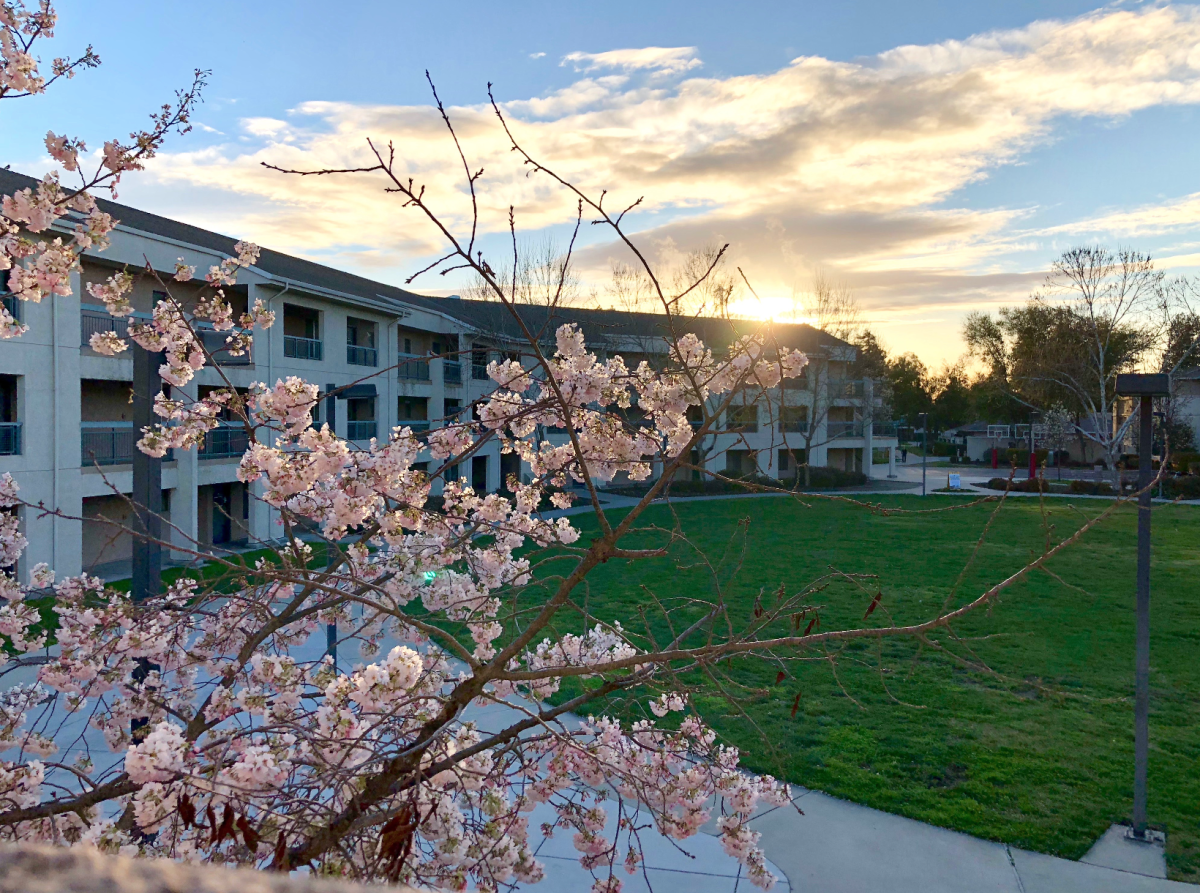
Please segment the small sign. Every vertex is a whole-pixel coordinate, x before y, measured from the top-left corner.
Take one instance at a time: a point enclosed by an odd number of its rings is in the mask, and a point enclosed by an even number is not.
[[[950,489],[961,489],[962,486],[961,481],[961,475],[957,473],[953,473],[948,476],[949,481],[948,485]]]

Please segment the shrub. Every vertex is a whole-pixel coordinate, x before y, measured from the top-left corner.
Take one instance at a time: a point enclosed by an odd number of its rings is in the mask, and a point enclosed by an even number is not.
[[[1200,499],[1200,475],[1186,475],[1184,476],[1165,478],[1163,482],[1163,495],[1168,498]]]

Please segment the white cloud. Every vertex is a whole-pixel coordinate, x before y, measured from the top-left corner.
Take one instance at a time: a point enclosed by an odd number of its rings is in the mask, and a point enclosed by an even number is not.
[[[1040,237],[1101,230],[1130,236],[1200,222],[1200,194],[1155,206],[1111,213],[1050,230],[1020,231],[1025,209],[964,210],[944,207],[958,191],[1045,141],[1062,117],[1097,116],[1111,121],[1152,106],[1200,103],[1200,9],[1160,6],[1129,10],[1109,8],[1065,22],[1051,21],[929,46],[897,48],[870,59],[846,63],[805,56],[774,72],[725,78],[633,79],[636,71],[686,73],[700,64],[694,48],[650,48],[570,55],[564,61],[592,74],[546,96],[512,100],[502,105],[517,137],[535,156],[592,194],[609,189],[606,207],[622,207],[644,194],[644,243],[686,246],[722,237],[765,290],[782,290],[819,263],[851,279],[874,310],[891,312],[932,303],[944,308],[1013,298],[1040,278],[1038,271],[1011,271],[1000,261]],[[274,247],[378,271],[390,253],[396,270],[413,269],[440,247],[439,235],[411,209],[403,211],[377,175],[296,179],[265,170],[259,162],[302,168],[351,167],[372,163],[365,139],[395,143],[397,174],[426,185],[426,196],[460,232],[470,226],[462,170],[439,117],[431,106],[372,106],[343,102],[308,102],[279,118],[245,118],[240,139],[193,153],[163,153],[147,172],[161,184],[210,192],[207,225],[227,207],[225,227]],[[482,233],[504,234],[510,204],[525,230],[562,224],[574,217],[574,200],[545,176],[526,176],[488,106],[449,108],[472,169],[485,168],[479,187]],[[611,248],[593,245],[580,258],[601,275]]]
[[[648,47],[633,49],[620,49],[597,53],[573,52],[563,57],[560,65],[572,64],[576,71],[593,71],[605,69],[636,70],[652,70],[669,74],[681,73],[701,66],[696,47]]]
[[[546,56],[546,52],[537,52],[529,54],[529,58],[534,60],[542,58]]]

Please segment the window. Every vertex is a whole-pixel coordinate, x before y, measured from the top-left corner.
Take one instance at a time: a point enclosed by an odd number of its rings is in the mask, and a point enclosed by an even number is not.
[[[471,471],[471,486],[478,493],[486,492],[488,488],[488,456],[476,456],[472,458]]]
[[[808,406],[783,406],[780,413],[780,429],[786,433],[803,433],[808,431]]]
[[[347,363],[352,365],[377,366],[376,333],[376,326],[374,322],[348,317],[347,322]]]
[[[776,473],[777,478],[795,477],[799,467],[806,463],[806,451],[802,449],[780,449],[777,456]]]
[[[375,411],[375,397],[366,397],[364,398],[352,398],[347,400],[347,440],[358,443],[364,443],[377,435],[377,425]]]
[[[285,303],[283,320],[284,340],[284,356],[292,358],[321,361],[323,352],[320,331],[320,314],[318,310]]]
[[[473,348],[471,352],[471,376],[473,380],[488,380],[487,368],[489,361],[489,353],[487,349],[483,348]]]
[[[407,354],[412,354],[412,339],[406,336],[403,340],[403,352]]]
[[[18,389],[18,377],[11,375],[0,375],[0,455],[21,455],[21,425],[18,419],[17,393]]]
[[[758,408],[756,404],[737,406],[730,406],[727,412],[727,428],[731,430],[738,430],[749,433],[758,432]]]
[[[462,402],[458,399],[444,399],[444,415],[447,422],[453,422],[458,420],[462,410]]]

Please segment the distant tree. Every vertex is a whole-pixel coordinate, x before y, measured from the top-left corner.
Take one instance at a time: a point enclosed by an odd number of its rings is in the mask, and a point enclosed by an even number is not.
[[[562,308],[578,305],[582,296],[581,281],[574,267],[570,254],[562,250],[554,238],[546,237],[526,243],[519,252],[515,271],[510,265],[494,272],[494,281],[504,284],[507,299],[513,303]],[[467,290],[468,297],[475,300],[498,301],[497,295],[483,275],[476,273],[473,281]]]
[[[1075,414],[1077,435],[1099,446],[1115,476],[1133,416],[1120,417],[1116,388],[1116,375],[1138,368],[1158,341],[1161,330],[1155,312],[1162,299],[1163,274],[1155,270],[1151,258],[1133,250],[1088,246],[1066,250],[1052,265],[1043,292],[1034,295],[1024,307],[1002,309],[996,318],[981,313],[970,314],[963,328],[970,352],[988,366],[990,375],[1025,406],[1044,409],[1060,403]]]
[[[961,362],[953,365],[946,365],[941,372],[929,379],[929,385],[932,395],[932,406],[931,413],[934,429],[939,431],[969,423],[975,417],[975,409],[970,380]]]
[[[888,363],[888,377],[894,411],[899,418],[903,418],[911,426],[917,425],[918,414],[932,412],[932,400],[930,395],[928,369],[915,354],[909,352],[895,358]]]
[[[726,255],[726,246],[708,244],[686,255],[670,274],[670,282],[673,293],[669,301],[672,310],[685,315],[729,318],[730,306],[741,290],[739,281],[729,267]]]

